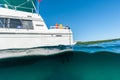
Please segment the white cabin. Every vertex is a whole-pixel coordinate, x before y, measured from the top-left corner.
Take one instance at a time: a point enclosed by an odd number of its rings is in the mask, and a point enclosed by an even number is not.
[[[50,46],[67,45],[72,45],[73,43],[73,38],[71,29],[67,28],[69,27],[62,26],[62,28],[58,28],[60,27],[59,25],[57,29],[56,26],[52,26],[49,30],[44,21],[40,15],[40,14],[35,13],[31,12],[26,12],[17,10],[16,8],[14,9],[9,9],[8,7],[4,8],[0,7],[0,49],[5,49],[22,48],[28,48],[37,47]]]

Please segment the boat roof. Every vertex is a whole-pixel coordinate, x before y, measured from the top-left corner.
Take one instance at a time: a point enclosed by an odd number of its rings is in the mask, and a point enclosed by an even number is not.
[[[24,19],[28,19],[31,20],[29,19],[39,20],[43,20],[41,16],[36,13],[33,13],[21,11],[11,9],[5,8],[1,8],[0,6],[0,12],[1,10],[0,17],[7,18],[19,18],[17,19],[21,18]]]
[[[26,1],[24,1],[23,3],[14,6],[14,5],[11,5],[7,0],[0,0],[4,2],[4,4],[0,4],[0,11],[2,11],[2,13],[0,13],[0,15],[2,15],[3,16],[3,15],[6,15],[4,16],[5,17],[7,16],[8,17],[9,16],[27,17],[27,18],[32,18],[32,17],[37,18],[38,16],[40,16],[39,12],[37,11],[36,7],[34,3],[33,0],[26,0]],[[26,8],[25,5],[30,4],[31,2],[32,6],[33,6],[33,8],[29,7],[28,5]],[[38,13],[37,12],[38,12]]]

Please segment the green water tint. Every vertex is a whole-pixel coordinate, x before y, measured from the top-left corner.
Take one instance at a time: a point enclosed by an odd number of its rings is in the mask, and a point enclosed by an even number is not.
[[[17,58],[6,59],[0,60],[0,80],[120,80],[120,55],[107,52],[100,52],[92,54],[90,54],[82,52],[66,52],[58,55],[48,56],[31,56],[27,57]]]

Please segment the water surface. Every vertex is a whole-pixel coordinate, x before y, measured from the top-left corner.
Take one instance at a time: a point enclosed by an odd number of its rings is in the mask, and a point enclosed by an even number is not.
[[[62,51],[68,49],[68,47],[63,46],[43,48],[26,49],[22,49],[14,50],[15,49],[9,50],[1,50],[0,53],[2,57],[1,56],[0,63],[0,80],[120,80],[120,75],[119,77],[120,71],[120,41],[113,41],[115,42],[110,42],[98,44],[88,45],[76,45],[72,46],[72,51]],[[58,53],[56,54],[47,56],[45,55],[36,55],[38,52],[38,54],[43,53],[47,53],[49,52],[54,53]],[[19,54],[25,54],[23,53],[28,54],[28,55],[16,57],[17,56],[11,57],[5,57],[4,54],[7,55],[11,56]],[[34,54],[35,55],[30,55],[30,54]]]

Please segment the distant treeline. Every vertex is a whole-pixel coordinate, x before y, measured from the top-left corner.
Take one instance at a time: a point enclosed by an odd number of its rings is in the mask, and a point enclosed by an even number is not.
[[[120,38],[116,39],[103,40],[94,41],[90,41],[84,42],[79,41],[75,44],[96,44],[100,43],[109,42],[113,41],[120,40]]]

